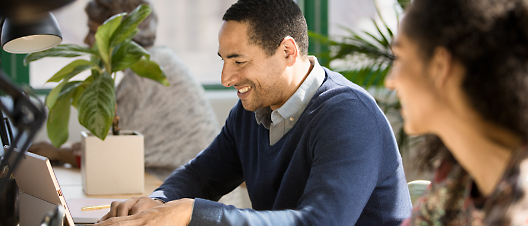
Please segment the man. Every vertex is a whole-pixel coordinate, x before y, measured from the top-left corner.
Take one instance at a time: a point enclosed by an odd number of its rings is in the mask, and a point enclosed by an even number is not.
[[[338,74],[320,66],[315,57],[307,56],[308,42],[306,22],[298,6],[291,0],[239,0],[226,11],[223,18],[224,22],[219,33],[219,55],[223,60],[222,85],[235,87],[240,101],[232,110],[222,130],[209,147],[189,163],[175,171],[150,197],[137,198],[114,204],[101,225],[140,225],[147,223],[154,225],[174,224],[182,225],[399,225],[402,219],[409,216],[411,205],[401,161],[390,125],[372,97],[364,90]],[[217,200],[244,181],[246,182],[253,209],[240,209],[209,200]]]

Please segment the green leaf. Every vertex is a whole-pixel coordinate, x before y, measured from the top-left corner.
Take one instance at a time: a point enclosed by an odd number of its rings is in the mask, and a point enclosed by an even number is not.
[[[142,47],[134,41],[128,41],[119,46],[117,51],[112,57],[112,72],[124,70],[130,67],[137,62],[144,56],[146,56],[148,61],[150,57],[149,53]]]
[[[94,80],[94,76],[90,76],[82,82],[75,90],[73,94],[72,101],[72,106],[75,106],[73,107],[78,108],[78,101],[81,95],[84,91],[93,81]]]
[[[86,70],[92,67],[93,63],[89,61],[85,60],[77,60],[72,62],[63,68],[59,71],[46,82],[58,82],[65,78],[70,78],[85,70]]]
[[[68,81],[64,81],[52,89],[46,99],[46,107],[47,105],[48,109],[52,109],[54,106],[57,100],[62,89],[67,82]]]
[[[71,96],[64,95],[60,97],[56,104],[49,112],[47,123],[47,130],[48,136],[51,142],[55,147],[59,147],[67,141],[68,137],[68,128],[70,112],[70,102]]]
[[[150,14],[152,10],[149,6],[145,4],[141,4],[129,14],[125,18],[113,34],[112,38],[110,40],[110,47],[113,47],[123,42],[128,39],[132,39],[136,32],[138,25]]]
[[[381,30],[377,23],[373,20],[373,22],[379,34],[382,38],[383,41],[381,43],[385,48],[390,47],[390,42],[389,40]],[[388,27],[384,27],[387,29],[388,29]]]
[[[122,13],[113,16],[106,20],[103,25],[99,26],[95,35],[96,42],[95,44],[105,65],[110,65],[109,63],[111,51],[110,40],[115,31],[121,23],[123,17],[127,13]]]
[[[375,4],[376,11],[379,16],[379,17],[383,24],[385,29],[386,29],[389,34],[389,41],[392,41],[393,36],[394,36],[392,31],[387,24],[383,18],[381,13],[380,12],[379,8],[377,4]],[[398,13],[395,14],[398,15]],[[374,23],[376,23],[375,20]],[[379,31],[379,26],[378,29]],[[380,32],[381,34],[381,31]]]
[[[164,73],[156,62],[152,61],[149,61],[145,59],[142,59],[130,67],[137,75],[151,79],[160,83],[164,85],[164,86],[168,86],[170,85]]]
[[[69,82],[63,87],[61,92],[59,96],[68,95],[69,95],[75,92],[76,88],[82,84],[82,81],[72,81],[70,82]]]
[[[399,0],[396,2],[398,2],[400,6],[404,9],[409,5],[411,4],[411,0]]]
[[[341,74],[349,80],[356,84],[357,84],[367,89],[371,87],[378,87],[376,88],[384,87],[384,80],[390,69],[392,65],[391,63],[387,64],[386,62],[374,62],[358,69],[348,70],[344,71],[340,71]]]
[[[53,48],[39,52],[32,53],[27,55],[24,60],[24,64],[26,65],[30,62],[46,57],[76,57],[87,54],[96,54],[91,49],[84,47],[72,44],[62,44],[64,45],[59,45]]]
[[[82,60],[78,60],[73,62],[66,66],[54,75],[48,82],[57,82],[63,79],[63,81],[54,88],[50,92],[46,99],[46,104],[49,109],[53,108],[59,96],[62,91],[64,86],[68,83],[71,78],[81,72],[91,67],[92,66],[90,61]]]
[[[93,134],[103,140],[105,139],[110,129],[115,113],[115,94],[114,81],[106,71],[103,75],[93,81],[84,91],[79,98],[77,105],[79,112],[79,122]]]
[[[86,88],[87,87],[83,85],[79,85],[74,92],[72,98],[72,106],[74,106],[77,110],[78,106],[78,101],[81,95],[84,91]]]
[[[50,110],[47,121],[47,132],[51,142],[54,146],[59,147],[67,141],[68,137],[68,127],[69,121],[71,100],[74,93],[75,88],[82,82],[78,81],[72,81],[74,82],[64,83],[66,82],[61,83],[62,90],[56,102]]]

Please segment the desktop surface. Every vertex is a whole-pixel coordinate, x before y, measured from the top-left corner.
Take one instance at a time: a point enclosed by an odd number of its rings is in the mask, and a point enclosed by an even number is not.
[[[68,167],[67,165],[55,165],[52,167],[64,197],[68,206],[70,206],[69,202],[70,200],[72,201],[81,199],[86,198],[109,199],[128,199],[134,197],[143,196],[147,196],[151,194],[154,190],[162,184],[162,181],[151,175],[145,172],[145,177],[144,181],[145,185],[144,192],[143,194],[130,194],[108,195],[86,195],[83,190],[81,172],[79,168]],[[75,226],[93,225],[94,224],[79,223],[75,223]],[[75,212],[70,208],[70,211]],[[76,208],[74,204],[73,208]]]
[[[79,198],[99,198],[122,199],[128,199],[133,197],[146,196],[150,195],[152,192],[162,184],[162,181],[152,175],[145,173],[145,189],[143,194],[130,194],[108,195],[86,195],[83,190],[82,183],[81,172],[79,168],[73,168],[66,165],[54,165],[53,168],[56,177],[66,201],[70,199]]]

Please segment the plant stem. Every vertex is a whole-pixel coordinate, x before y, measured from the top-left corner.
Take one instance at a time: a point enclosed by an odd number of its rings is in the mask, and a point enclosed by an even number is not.
[[[119,135],[120,130],[119,125],[119,119],[120,119],[118,115],[117,114],[117,104],[116,102],[115,107],[114,118],[112,122],[112,131],[113,135]],[[111,76],[113,79],[115,84],[117,76],[117,72],[116,72]]]
[[[117,114],[117,102],[115,106],[115,111],[114,118],[112,122],[112,129],[111,127],[113,135],[119,135],[120,129],[118,123],[119,125],[119,116]]]

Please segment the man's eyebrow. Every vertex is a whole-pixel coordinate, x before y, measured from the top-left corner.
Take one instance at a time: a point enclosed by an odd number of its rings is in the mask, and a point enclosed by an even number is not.
[[[232,58],[241,57],[241,55],[239,54],[231,54],[226,57],[228,59]],[[223,58],[220,54],[219,52],[218,55],[220,58]]]

